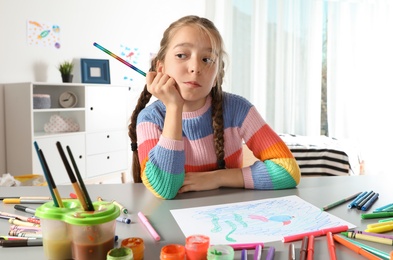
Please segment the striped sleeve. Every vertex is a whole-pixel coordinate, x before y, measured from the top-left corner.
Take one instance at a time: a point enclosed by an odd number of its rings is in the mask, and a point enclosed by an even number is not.
[[[165,138],[161,134],[162,127],[160,124],[161,120],[153,121],[149,114],[154,113],[154,111],[145,110],[145,114],[143,110],[138,117],[137,129],[138,141],[138,152],[141,169],[141,179],[145,186],[156,196],[163,199],[171,199],[175,197],[178,191],[183,184],[185,175],[184,168],[185,161],[184,142]]]
[[[283,189],[296,187],[300,181],[300,169],[293,155],[287,146],[283,141],[262,118],[255,108],[256,107],[251,107],[245,119],[241,128],[241,131],[246,144],[259,160],[252,165],[251,166],[242,168],[243,176],[245,184],[245,188],[252,189]]]

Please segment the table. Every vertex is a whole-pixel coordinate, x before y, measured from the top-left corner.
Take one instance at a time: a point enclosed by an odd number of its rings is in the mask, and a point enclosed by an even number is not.
[[[369,212],[378,207],[391,203],[393,199],[391,195],[391,183],[393,183],[393,177],[384,175],[360,176],[306,177],[302,179],[298,187],[293,189],[264,191],[256,190],[232,189],[227,188],[209,191],[195,192],[180,194],[173,200],[163,200],[157,198],[141,184],[115,184],[87,185],[87,189],[93,201],[99,196],[106,200],[115,200],[125,206],[131,213],[132,224],[117,223],[116,232],[120,241],[125,238],[134,236],[143,238],[145,242],[145,260],[159,259],[160,250],[165,245],[175,243],[185,245],[185,237],[169,210],[175,209],[213,205],[295,195],[320,208],[360,191],[368,191],[372,190],[381,194]],[[348,209],[346,203],[329,210],[328,212],[356,225],[357,229],[364,230],[368,224],[377,222],[378,219],[361,220],[362,211]],[[0,248],[1,259],[26,259],[26,254],[31,259],[45,259],[42,247]],[[30,187],[0,187],[0,196],[49,196],[48,187]],[[142,211],[146,215],[161,237],[161,241],[157,242],[153,239],[139,220],[137,216],[138,211]],[[315,241],[315,250],[314,259],[329,259],[326,237],[317,237]],[[265,247],[276,246],[276,259],[288,259],[289,243],[280,242],[266,243]],[[336,243],[336,253],[338,259],[364,259],[363,257]],[[14,205],[0,203],[0,211],[23,215],[25,213],[14,210]],[[389,253],[393,247],[366,241],[358,241]],[[74,192],[71,185],[58,185],[59,192],[64,197],[68,196],[70,192]],[[9,223],[5,220],[0,219],[0,235],[7,235],[9,228]],[[298,256],[301,241],[296,241],[295,245]],[[253,259],[253,250],[249,250],[249,259]],[[240,259],[240,252],[236,251],[235,259]],[[30,207],[37,207],[40,205],[24,204]],[[263,250],[262,260],[266,255],[267,250]]]

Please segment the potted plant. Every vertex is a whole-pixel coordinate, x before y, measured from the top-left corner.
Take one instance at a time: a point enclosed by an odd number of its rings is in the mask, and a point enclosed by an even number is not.
[[[72,78],[73,78],[72,72],[74,65],[71,61],[65,61],[61,63],[60,63],[58,67],[59,72],[60,71],[63,83],[64,82],[72,82]]]

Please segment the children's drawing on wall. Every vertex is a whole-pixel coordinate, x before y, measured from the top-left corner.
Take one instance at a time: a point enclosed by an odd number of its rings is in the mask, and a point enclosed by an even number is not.
[[[119,57],[123,59],[138,68],[144,70],[144,68],[146,73],[149,68],[150,68],[150,63],[151,59],[155,56],[155,54],[147,51],[142,50],[138,47],[130,47],[126,45],[120,44],[120,46]],[[131,70],[127,70],[129,71],[123,76],[123,80],[127,82],[131,82],[135,81],[136,77],[138,79],[142,78],[138,74]]]
[[[140,54],[139,48],[135,47],[131,47],[124,45],[120,45],[120,53],[119,57],[123,59],[136,67],[140,68],[139,67],[138,64],[141,52]],[[135,74],[131,71],[128,71],[130,72],[123,76],[123,80],[126,81],[130,82],[134,81],[134,77],[139,75],[133,75]]]
[[[343,220],[320,209],[296,196],[285,197],[252,201],[247,202],[223,204],[219,205],[171,210],[171,212],[186,237],[195,234],[201,234],[208,235],[211,240],[211,244],[223,244],[269,242],[280,241],[284,236],[318,230],[324,228],[346,225],[350,228],[356,227],[355,226]]]
[[[27,41],[29,45],[47,47],[53,47],[57,49],[61,48],[60,39],[60,26],[56,24],[44,22],[41,22],[33,20],[27,20]]]

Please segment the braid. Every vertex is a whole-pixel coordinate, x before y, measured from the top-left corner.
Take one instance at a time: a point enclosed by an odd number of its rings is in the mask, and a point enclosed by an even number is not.
[[[137,104],[131,116],[130,123],[128,127],[128,134],[130,138],[131,142],[131,149],[133,153],[132,168],[132,172],[134,183],[140,183],[142,182],[140,174],[141,170],[139,159],[138,150],[136,127],[137,123],[137,119],[139,114],[146,106],[149,102],[152,95],[147,89],[147,85],[145,84],[144,88],[141,93],[138,100]],[[150,71],[155,71],[156,67],[155,68],[156,58],[151,61],[151,66]]]
[[[212,97],[212,119],[214,143],[215,151],[216,152],[218,168],[223,170],[225,167],[225,162],[224,157],[225,159],[224,144],[224,127],[222,99],[222,91],[217,91],[218,87],[217,85],[215,88],[213,88],[211,93]]]
[[[133,112],[131,118],[131,122],[128,127],[129,133],[128,133],[131,140],[131,147],[133,154],[133,163],[132,165],[133,179],[135,183],[139,183],[142,182],[141,179],[140,173],[141,169],[140,166],[138,153],[137,148],[137,135],[136,130],[137,118],[141,110],[143,110],[146,106],[150,99],[152,95],[147,90],[147,86],[146,84],[143,90],[140,95],[139,99],[134,111]]]

